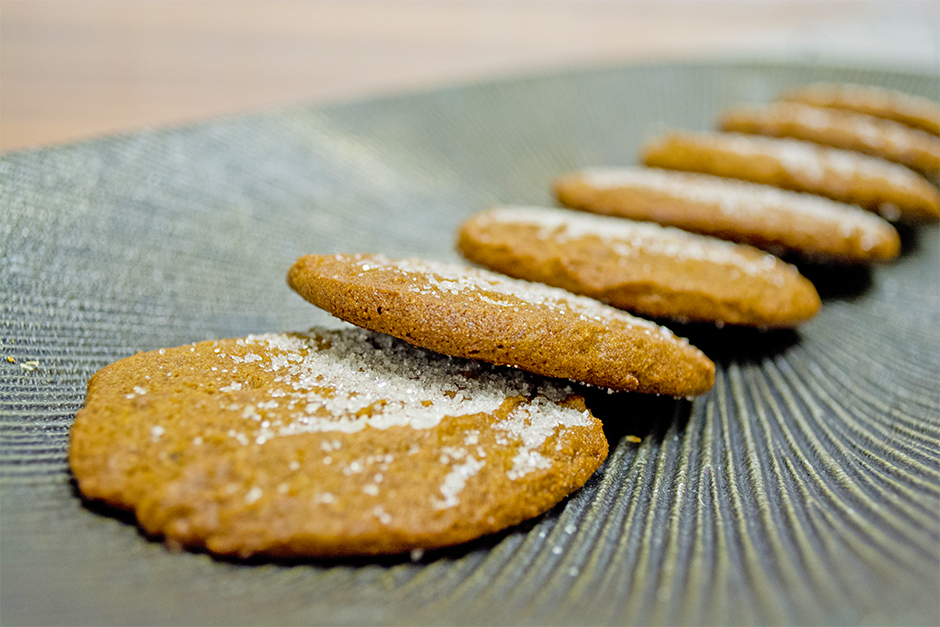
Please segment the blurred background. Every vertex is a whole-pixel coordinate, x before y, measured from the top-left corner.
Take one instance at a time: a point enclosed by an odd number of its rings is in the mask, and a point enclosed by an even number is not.
[[[494,0],[176,1],[38,1],[4,0],[0,6],[0,150],[7,151],[65,143],[111,133],[183,123],[283,105],[330,102],[581,67],[661,60],[743,58],[940,71],[940,3],[936,0],[622,0]]]

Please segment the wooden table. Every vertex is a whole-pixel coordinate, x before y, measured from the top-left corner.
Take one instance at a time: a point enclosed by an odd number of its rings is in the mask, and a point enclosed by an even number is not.
[[[0,151],[50,145],[111,133],[169,124],[299,102],[317,103],[586,65],[723,55],[752,55],[853,63],[925,67],[936,72],[940,37],[940,4],[935,1],[662,1],[658,2],[576,1],[444,1],[362,0],[299,2],[20,1],[4,0],[0,12]]]

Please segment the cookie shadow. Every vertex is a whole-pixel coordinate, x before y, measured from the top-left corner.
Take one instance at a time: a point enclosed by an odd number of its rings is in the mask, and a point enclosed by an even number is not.
[[[481,560],[505,542],[521,542],[538,527],[559,518],[576,491],[548,510],[539,515],[511,527],[452,546],[418,550],[391,555],[328,557],[285,557],[260,555],[243,558],[231,555],[217,555],[200,548],[184,548],[185,552],[197,555],[204,555],[215,562],[234,567],[254,568],[264,566],[274,566],[287,568],[304,567],[325,571],[333,569],[355,569],[376,568],[388,571],[404,567],[412,567],[417,570],[440,562],[455,562],[478,555]],[[600,473],[595,473],[580,490],[588,490],[588,485],[595,481]],[[141,532],[146,539],[158,543],[161,538],[151,538]]]
[[[911,255],[917,252],[921,247],[921,240],[923,229],[917,225],[898,223],[892,224],[900,236],[900,250],[899,257],[903,257]]]
[[[74,476],[70,476],[69,481],[70,489],[75,499],[77,499],[84,509],[96,515],[104,517],[111,518],[136,528],[141,535],[147,537],[143,530],[138,526],[136,518],[132,510],[117,507],[100,500],[89,499],[82,494],[79,488],[77,481]]]
[[[690,420],[692,401],[667,396],[626,392],[609,392],[603,389],[585,387],[577,391],[585,398],[585,402],[591,413],[603,423],[603,429],[611,451],[615,449],[623,439],[628,438],[634,443],[651,438],[662,442],[670,428],[682,433]]]
[[[677,323],[669,321],[659,322],[669,328],[677,335],[685,338],[718,365],[733,362],[742,363],[759,363],[770,357],[783,353],[800,342],[802,337],[797,329],[763,329],[748,327],[727,325],[720,327],[705,323]]]
[[[844,264],[799,260],[790,260],[798,269],[800,273],[814,285],[822,301],[841,300],[854,300],[864,295],[873,285],[872,269],[870,265],[862,264]]]
[[[835,261],[808,259],[793,255],[782,256],[783,260],[795,266],[803,276],[813,283],[822,300],[853,300],[864,295],[872,286],[874,268],[880,265],[889,265],[893,262],[915,254],[922,246],[922,230],[913,225],[897,223],[893,225],[900,236],[900,251],[897,258],[886,262],[860,263],[842,263]]]

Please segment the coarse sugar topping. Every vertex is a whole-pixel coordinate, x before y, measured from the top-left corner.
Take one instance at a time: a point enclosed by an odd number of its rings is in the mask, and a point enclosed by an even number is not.
[[[933,119],[935,125],[937,107],[936,103],[926,98],[894,90],[867,85],[831,83],[818,83],[793,90],[783,95],[783,100],[802,101],[821,106],[830,106],[868,112],[879,117],[907,119],[913,121],[920,118]]]
[[[537,207],[505,207],[491,210],[480,217],[481,223],[492,222],[504,224],[519,224],[537,226],[539,230],[537,237],[541,239],[552,239],[560,243],[590,237],[598,238],[607,246],[623,257],[632,257],[641,253],[675,261],[694,260],[717,265],[732,265],[746,273],[756,276],[764,275],[778,266],[779,260],[769,254],[757,256],[744,253],[753,251],[729,242],[651,223],[637,222],[628,219],[573,212],[567,210]]]
[[[771,186],[704,174],[690,173],[652,168],[627,167],[623,168],[591,168],[582,172],[585,181],[591,186],[601,189],[633,189],[656,193],[672,199],[709,206],[723,216],[740,220],[754,219],[762,221],[773,220],[777,216],[793,216],[805,218],[808,224],[824,222],[826,229],[833,229],[844,235],[884,230],[887,226],[882,219],[858,207],[816,195],[786,190]]]
[[[206,391],[226,419],[218,432],[201,432],[191,443],[195,449],[220,436],[231,445],[263,449],[267,441],[304,434],[320,433],[318,450],[307,453],[308,462],[315,458],[321,471],[339,475],[357,498],[382,499],[385,483],[400,471],[399,457],[404,459],[429,447],[443,470],[440,481],[428,494],[428,506],[437,511],[456,507],[467,484],[487,466],[493,443],[515,455],[507,477],[512,482],[539,468],[550,468],[555,451],[539,450],[550,437],[557,437],[557,451],[571,444],[573,428],[597,429],[596,422],[581,404],[565,402],[575,393],[568,384],[514,369],[439,354],[377,332],[353,328],[338,330],[316,329],[303,333],[252,335],[242,339],[210,342],[199,352],[209,358],[202,369],[191,368],[194,379],[184,385],[189,390],[196,379],[203,386],[206,371],[213,373]],[[357,434],[367,429],[383,430],[400,427],[429,431],[439,427],[445,418],[473,417],[478,426],[460,431],[448,446],[431,437],[424,446],[413,442],[406,453],[375,452],[350,456]],[[266,487],[243,485],[243,504],[251,505],[271,495],[288,493],[291,488],[287,482]],[[156,445],[166,440],[174,418],[167,416],[169,422],[149,425],[148,439]],[[324,492],[314,495],[314,503],[327,507],[347,497]],[[147,394],[159,399],[179,388],[180,380],[166,389],[158,386]],[[373,514],[383,525],[392,523],[391,513],[376,509]],[[177,363],[181,351],[167,351],[161,363]],[[176,381],[165,364],[150,372],[164,371],[160,381]],[[290,472],[298,472],[302,465],[297,459],[283,459]]]
[[[537,469],[545,469],[550,467],[550,461],[540,453],[539,449],[558,427],[586,426],[590,420],[590,414],[586,411],[581,413],[573,412],[566,415],[567,421],[561,425],[544,412],[547,407],[547,400],[537,397],[531,404],[524,406],[517,406],[506,418],[493,426],[497,430],[504,431],[507,435],[523,442],[513,459],[513,468],[507,472],[510,479],[515,480]]]
[[[858,113],[793,103],[780,103],[768,111],[772,114],[776,111],[791,115],[800,123],[807,127],[826,130],[835,130],[849,133],[869,147],[888,149],[899,152],[909,150],[914,142],[924,142],[929,136],[922,131],[912,129],[896,122]]]
[[[413,293],[432,296],[453,295],[462,295],[473,301],[506,308],[543,308],[557,315],[570,316],[574,320],[591,321],[605,325],[618,324],[657,333],[670,340],[677,339],[670,330],[647,320],[635,317],[593,299],[543,284],[511,278],[504,275],[463,265],[417,259],[392,260],[380,255],[335,255],[339,261],[357,263],[363,273],[395,273],[410,278],[414,283],[410,288]]]
[[[776,158],[789,173],[803,176],[815,182],[821,182],[824,178],[835,174],[848,180],[856,176],[874,179],[883,179],[899,187],[915,189],[919,186],[920,178],[905,167],[874,157],[843,149],[822,147],[807,141],[787,138],[767,137],[734,133],[701,134],[697,139],[713,145],[718,149],[736,153],[743,156],[770,156]]]
[[[536,403],[545,420],[561,425],[583,420],[580,412],[558,404],[573,392],[569,387],[513,369],[498,369],[478,362],[445,356],[412,346],[389,336],[360,329],[320,330],[303,334],[273,334],[250,336],[237,342],[246,350],[242,355],[219,354],[220,364],[246,364],[276,376],[270,390],[252,389],[249,402],[237,402],[240,391],[250,387],[251,370],[244,368],[220,378],[220,389],[231,393],[222,406],[257,424],[249,439],[259,443],[279,436],[315,432],[358,432],[365,428],[386,429],[397,425],[426,430],[437,426],[443,418],[495,412],[508,397],[521,396]]]

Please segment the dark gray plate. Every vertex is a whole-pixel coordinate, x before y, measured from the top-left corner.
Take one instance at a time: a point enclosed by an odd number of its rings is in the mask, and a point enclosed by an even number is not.
[[[586,487],[527,525],[412,562],[408,558],[328,563],[242,563],[171,551],[139,534],[131,520],[85,504],[77,497],[66,463],[69,427],[82,402],[87,378],[97,369],[132,352],[206,339],[335,323],[287,289],[283,276],[294,258],[309,252],[371,251],[454,260],[453,231],[466,215],[498,202],[551,203],[548,184],[556,174],[584,165],[633,164],[641,141],[669,127],[710,129],[722,106],[768,99],[783,87],[821,79],[881,84],[937,99],[937,76],[803,66],[712,63],[611,68],[544,76],[326,107],[298,108],[5,156],[0,164],[0,324],[2,328],[0,411],[3,624],[217,624],[512,623],[516,624],[673,623],[940,623],[940,512],[938,228],[907,229],[899,262],[870,270],[804,267],[825,298],[820,316],[793,333],[679,327],[719,364],[715,389],[693,402],[621,394],[593,399],[611,437],[611,458]]]

